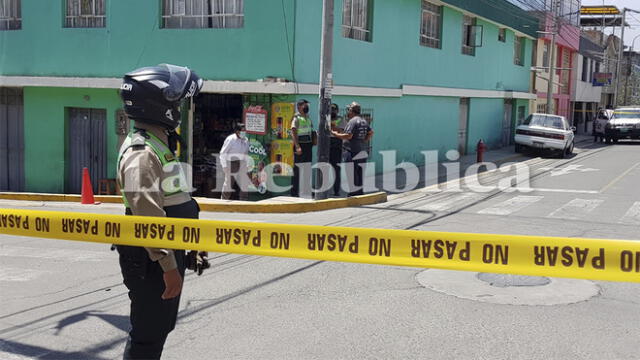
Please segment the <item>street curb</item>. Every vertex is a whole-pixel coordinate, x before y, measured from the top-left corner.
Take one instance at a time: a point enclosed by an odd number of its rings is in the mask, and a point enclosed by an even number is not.
[[[383,192],[374,193],[346,198],[321,200],[295,203],[264,203],[242,202],[231,202],[227,203],[215,202],[206,198],[195,198],[199,205],[202,211],[215,212],[269,213],[299,213],[320,211],[382,203],[387,202],[387,193]],[[0,199],[5,200],[28,201],[61,202],[70,202],[81,203],[81,195],[54,194],[24,193],[0,192]],[[95,196],[95,201],[101,203],[121,204],[122,200],[120,196]]]

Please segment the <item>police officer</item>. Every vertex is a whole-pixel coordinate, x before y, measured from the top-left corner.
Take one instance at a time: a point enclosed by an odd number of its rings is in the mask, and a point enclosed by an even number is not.
[[[309,115],[309,101],[302,99],[297,102],[297,112],[294,116],[291,123],[291,130],[294,147],[294,163],[291,196],[296,197],[300,196],[300,171],[302,167],[305,171],[303,174],[305,183],[309,186],[311,185],[310,171],[310,164],[312,160],[312,150],[314,143],[314,134],[313,125]]]
[[[186,218],[198,219],[199,207],[191,197],[183,173],[175,155],[176,145],[181,140],[174,130],[179,126],[181,117],[179,110],[182,101],[198,94],[204,82],[193,72],[185,67],[164,64],[138,69],[126,74],[120,92],[126,115],[135,122],[135,126],[122,145],[118,160],[118,182],[121,187],[127,215]],[[192,251],[186,257],[184,250],[178,250],[124,246],[118,245],[119,261],[125,285],[128,289],[131,302],[130,318],[131,328],[124,352],[124,359],[160,359],[166,338],[175,326],[186,266],[200,273],[209,266],[205,254]]]

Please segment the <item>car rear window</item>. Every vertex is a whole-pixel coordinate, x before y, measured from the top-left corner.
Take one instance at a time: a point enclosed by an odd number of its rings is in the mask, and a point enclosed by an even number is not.
[[[614,113],[613,117],[617,119],[636,119],[640,118],[640,110],[632,109],[625,109],[623,110],[616,110]]]
[[[538,115],[529,115],[525,120],[523,124],[531,126],[538,126],[557,129],[564,130],[565,128],[561,117],[550,116]]]

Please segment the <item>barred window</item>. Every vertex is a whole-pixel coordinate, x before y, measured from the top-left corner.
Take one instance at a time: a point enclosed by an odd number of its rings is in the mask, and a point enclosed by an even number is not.
[[[498,40],[501,42],[506,42],[506,30],[505,28],[501,28],[500,30],[499,28]]]
[[[463,20],[463,35],[462,54],[468,55],[475,56],[475,36],[476,36],[475,32],[476,18],[464,15]]]
[[[588,81],[589,65],[590,67],[589,60],[587,57],[583,57],[582,66],[581,81],[585,82]]]
[[[242,28],[244,25],[244,0],[163,0],[162,18],[163,20],[163,28]]]
[[[514,64],[521,66],[525,65],[524,64],[524,39],[523,37],[515,36],[514,45]]]
[[[544,42],[543,47],[543,56],[542,60],[543,66],[543,71],[548,73],[549,71],[549,50],[550,44],[546,42]]]
[[[0,30],[17,30],[21,29],[21,0],[0,0]]]
[[[365,41],[371,41],[371,30],[370,26],[371,8],[370,0],[344,0],[343,7],[343,23],[342,28],[344,37]]]
[[[106,27],[105,0],[67,0],[66,3],[65,27],[70,28],[99,28]]]
[[[561,70],[560,73],[560,82],[562,86],[561,91],[562,94],[570,94],[570,86],[571,70]],[[571,52],[564,48],[562,49],[561,62],[562,60],[561,67],[567,69],[572,67]]]
[[[423,0],[422,3],[422,12],[420,44],[424,46],[435,48],[441,48],[441,38],[442,6],[438,6],[430,2]]]

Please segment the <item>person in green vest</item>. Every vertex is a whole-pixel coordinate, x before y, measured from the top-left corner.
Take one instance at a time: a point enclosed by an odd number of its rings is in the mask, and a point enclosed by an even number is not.
[[[315,132],[313,128],[313,124],[309,115],[309,101],[302,99],[297,102],[297,112],[293,117],[291,124],[291,130],[294,148],[294,156],[293,175],[291,191],[291,196],[296,197],[300,197],[300,189],[308,189],[311,185],[311,172],[312,150],[315,143]]]
[[[186,99],[196,96],[202,87],[203,81],[193,72],[185,67],[163,64],[157,66],[138,69],[126,74],[120,89],[126,115],[134,122],[134,129],[129,133],[120,150],[117,164],[118,180],[122,192],[126,215],[185,218],[198,219],[199,207],[190,194],[190,188],[175,153],[180,138],[175,129],[179,126],[181,117],[179,110],[181,103]],[[185,268],[193,269],[200,274],[209,266],[205,252],[192,251],[186,256],[184,250],[178,250],[118,245],[119,261],[124,283],[128,289],[131,302],[130,313],[131,330],[124,351],[124,359],[160,359],[167,336],[175,327]]]

